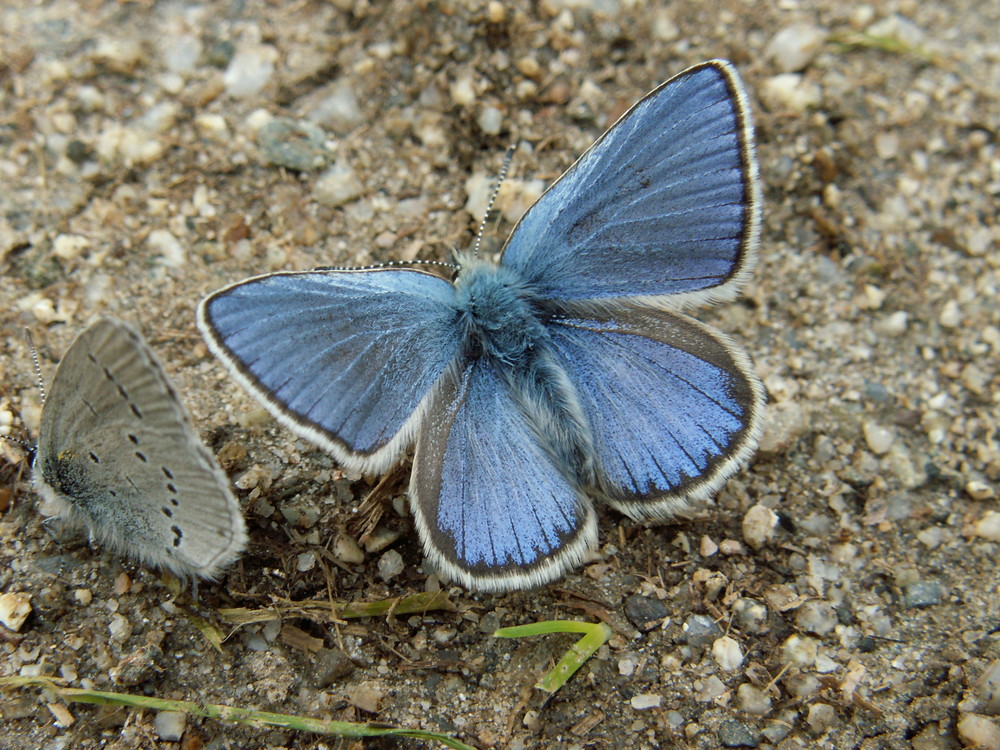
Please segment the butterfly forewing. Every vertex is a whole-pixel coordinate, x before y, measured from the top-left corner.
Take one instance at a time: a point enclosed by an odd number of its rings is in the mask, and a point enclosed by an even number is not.
[[[621,298],[634,298],[653,306],[674,308],[732,297],[752,269],[759,221],[760,198],[750,116],[739,79],[729,63],[713,61],[690,68],[647,95],[593,145],[523,216],[506,243],[502,263],[516,269],[533,285],[541,298],[556,303],[604,303]]]
[[[249,279],[214,293],[199,307],[199,326],[212,349],[242,383],[287,427],[324,447],[348,465],[375,472],[387,469],[410,441],[432,388],[456,357],[461,342],[455,322],[454,286],[435,275],[407,269],[369,269],[276,274]]]

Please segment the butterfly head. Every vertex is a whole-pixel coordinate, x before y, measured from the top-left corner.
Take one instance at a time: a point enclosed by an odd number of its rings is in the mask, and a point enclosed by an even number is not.
[[[537,343],[547,335],[540,318],[536,295],[514,270],[486,261],[464,257],[460,272],[455,282],[457,311],[464,330],[465,351],[468,356],[485,356],[508,365],[524,363]]]

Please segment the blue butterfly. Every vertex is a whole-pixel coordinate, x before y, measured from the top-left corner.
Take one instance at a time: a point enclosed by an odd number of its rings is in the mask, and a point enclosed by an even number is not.
[[[273,273],[248,279],[214,292],[199,305],[198,325],[214,355],[289,429],[329,451],[346,466],[372,473],[384,472],[416,442],[409,493],[415,521],[426,554],[440,571],[470,588],[499,592],[549,582],[586,558],[597,542],[593,496],[636,518],[664,518],[682,513],[717,490],[755,449],[761,429],[765,393],[746,353],[723,334],[685,315],[685,309],[733,298],[749,277],[755,260],[761,201],[749,108],[738,74],[726,61],[709,61],[688,69],[648,94],[616,123],[524,214],[507,241],[498,264],[460,253],[453,281],[420,268],[383,267]]]

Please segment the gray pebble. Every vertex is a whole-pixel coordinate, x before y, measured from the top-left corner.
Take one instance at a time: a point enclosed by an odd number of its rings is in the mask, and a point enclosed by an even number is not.
[[[353,673],[356,667],[350,658],[338,649],[321,649],[313,659],[313,671],[318,687],[325,688],[339,681]]]
[[[500,620],[498,616],[495,612],[487,612],[481,619],[479,623],[479,628],[480,632],[491,634],[495,632],[500,626]]]
[[[627,598],[624,605],[624,613],[629,620],[639,631],[646,632],[653,629],[668,616],[669,611],[662,601],[648,597],[634,595]]]
[[[683,626],[685,642],[689,645],[704,648],[709,647],[717,639],[722,636],[722,631],[716,622],[711,617],[704,615],[696,614],[689,617]]]
[[[722,722],[718,731],[718,737],[722,746],[727,747],[757,747],[760,742],[760,734],[745,724],[734,719],[727,719]]]
[[[322,168],[326,165],[330,154],[325,147],[326,136],[323,130],[310,122],[293,120],[286,118],[275,118],[260,129],[257,138],[263,159],[271,164],[299,171],[310,171]]]
[[[916,581],[908,584],[904,587],[902,601],[904,607],[908,609],[929,607],[941,603],[943,596],[943,592],[940,583],[933,581]]]
[[[379,558],[378,564],[377,564],[379,575],[384,581],[390,581],[401,573],[404,568],[404,564],[401,554],[394,550],[389,550]]]

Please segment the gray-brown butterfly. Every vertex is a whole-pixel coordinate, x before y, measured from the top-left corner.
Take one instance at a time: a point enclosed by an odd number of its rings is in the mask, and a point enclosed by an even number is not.
[[[245,523],[227,477],[197,436],[184,405],[151,349],[134,329],[119,320],[100,319],[79,335],[61,360],[43,406],[39,438],[33,472],[35,488],[61,516],[74,525],[86,527],[94,539],[147,564],[167,568],[180,575],[214,580],[246,547]]]

